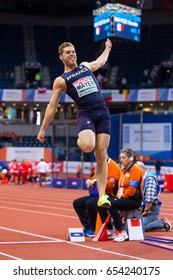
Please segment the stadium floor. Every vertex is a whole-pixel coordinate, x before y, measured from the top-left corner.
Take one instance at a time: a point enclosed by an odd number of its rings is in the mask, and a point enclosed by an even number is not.
[[[1,212],[0,235],[0,260],[172,260],[173,252],[173,243],[169,243],[168,248],[162,248],[158,246],[151,246],[140,241],[127,241],[120,243],[113,242],[112,240],[95,242],[89,237],[85,237],[85,242],[72,242],[67,240],[68,228],[80,228],[82,227],[72,205],[74,199],[87,194],[87,190],[48,188],[42,188],[37,185],[29,185],[21,185],[17,186],[11,185],[0,185],[0,206]],[[161,192],[161,198],[163,205],[161,211],[160,217],[167,217],[173,225],[173,193]],[[173,239],[173,230],[166,232],[165,230],[160,231],[150,232],[145,235],[149,236],[164,237]]]

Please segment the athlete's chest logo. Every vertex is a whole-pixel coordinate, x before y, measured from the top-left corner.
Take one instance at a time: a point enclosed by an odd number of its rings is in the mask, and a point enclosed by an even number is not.
[[[82,97],[88,94],[90,94],[97,91],[98,90],[96,85],[92,77],[93,76],[85,76],[87,77],[83,77],[74,82],[73,85],[75,88],[77,92],[79,97]]]

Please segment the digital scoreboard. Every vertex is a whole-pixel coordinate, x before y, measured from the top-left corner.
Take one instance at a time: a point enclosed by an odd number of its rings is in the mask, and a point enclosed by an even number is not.
[[[107,4],[93,11],[94,19],[94,40],[96,41],[104,39],[108,37],[119,37],[127,39],[134,41],[140,41],[141,23],[141,10],[127,6],[119,4]]]
[[[96,41],[101,40],[105,38],[113,36],[113,23],[111,19],[112,19],[112,13],[109,11],[94,17],[94,40]]]

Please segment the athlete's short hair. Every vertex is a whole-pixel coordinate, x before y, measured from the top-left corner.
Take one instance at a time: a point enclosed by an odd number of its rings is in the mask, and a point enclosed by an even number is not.
[[[62,55],[64,48],[71,46],[69,47],[74,47],[75,48],[73,44],[70,42],[65,42],[63,43],[59,46],[58,51],[59,55]]]

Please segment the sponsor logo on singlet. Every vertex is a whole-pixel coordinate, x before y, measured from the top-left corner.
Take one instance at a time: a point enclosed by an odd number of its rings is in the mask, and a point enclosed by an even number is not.
[[[87,76],[82,78],[81,78],[74,82],[73,85],[75,88],[77,92],[79,97],[83,97],[84,96],[98,91],[97,87],[92,77],[93,76]]]

